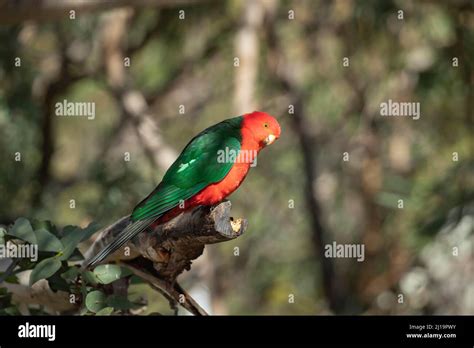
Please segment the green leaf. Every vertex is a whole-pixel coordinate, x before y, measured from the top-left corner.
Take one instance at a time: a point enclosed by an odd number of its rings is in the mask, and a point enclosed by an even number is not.
[[[114,310],[114,308],[112,307],[105,307],[96,313],[97,316],[108,316],[112,314]]]
[[[105,265],[100,265],[95,268],[93,272],[97,278],[100,283],[104,284],[108,284],[113,282],[114,281],[119,279],[124,276],[124,272],[123,272],[121,267],[116,265],[113,265],[107,264]]]
[[[86,271],[82,273],[82,277],[86,283],[88,283],[94,285],[98,284],[98,280],[94,273],[93,273],[90,271]]]
[[[55,292],[57,291],[61,291],[70,292],[70,285],[61,277],[59,272],[55,272],[52,276],[47,279],[49,287]]]
[[[30,258],[21,258],[18,265],[21,270],[27,270],[32,269],[38,264],[37,262],[33,262]]]
[[[88,310],[95,313],[99,312],[103,308],[107,307],[106,302],[106,298],[105,294],[100,291],[91,291],[87,296],[85,302],[85,304]]]
[[[18,264],[19,268],[23,271],[27,271],[26,270],[35,268],[38,263],[38,260],[36,260],[36,262],[31,260],[30,258],[21,258],[19,263]]]
[[[13,316],[17,316],[21,315],[21,314],[17,308],[18,307],[13,306],[4,309],[5,314]]]
[[[61,256],[61,260],[68,260],[73,253],[78,244],[83,241],[87,239],[96,232],[99,226],[95,223],[91,223],[84,229],[77,227],[65,226],[67,227],[63,230],[64,236],[61,240],[62,245],[63,244],[64,248]]]
[[[67,260],[73,253],[75,249],[80,242],[82,237],[80,233],[71,232],[73,233],[69,233],[62,238],[61,241],[64,247],[62,254],[60,258],[62,260]]]
[[[138,284],[142,284],[147,283],[143,280],[144,279],[135,275],[134,275],[130,277],[129,284],[132,285]]]
[[[43,260],[37,264],[31,273],[30,278],[30,286],[37,282],[37,281],[41,279],[45,279],[50,277],[57,271],[61,268],[61,261],[56,257],[52,257]]]
[[[34,232],[37,240],[38,248],[41,251],[58,252],[62,250],[64,248],[62,244],[58,238],[44,228],[40,228]]]
[[[136,307],[137,305],[128,300],[128,298],[124,296],[114,295],[110,295],[107,299],[106,301],[107,305],[116,309],[124,310]]]
[[[32,219],[34,220],[30,220],[30,222],[34,230],[37,230],[43,228],[45,229],[57,237],[58,237],[58,232],[54,224],[50,223],[52,222],[48,220],[40,220]]]
[[[19,239],[23,240],[32,244],[37,244],[36,236],[35,235],[32,227],[29,221],[25,218],[20,218],[15,221],[15,222],[11,229],[6,233]]]
[[[5,282],[13,284],[19,284],[19,281],[16,275],[14,274],[9,274],[4,280]],[[0,272],[0,278],[4,276],[5,272]]]
[[[61,277],[65,280],[69,282],[75,280],[80,273],[79,268],[74,266],[72,267],[71,267],[65,272],[61,274]]]
[[[81,295],[82,299],[85,299],[87,296],[88,291],[85,282],[81,282],[81,287],[80,292],[81,290]],[[84,306],[82,306],[82,310],[86,310],[87,311],[86,307]]]
[[[84,260],[84,256],[82,254],[77,247],[76,249],[74,249],[73,253],[69,256],[68,261],[79,261]]]

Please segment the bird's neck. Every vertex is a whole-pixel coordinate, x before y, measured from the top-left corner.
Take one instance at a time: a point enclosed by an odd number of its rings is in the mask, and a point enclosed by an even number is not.
[[[244,127],[242,130],[242,136],[241,147],[238,158],[236,163],[240,163],[240,166],[244,165],[248,171],[249,167],[256,164],[256,159],[258,154],[262,148],[258,142],[255,139],[251,130]]]
[[[263,144],[261,144],[257,141],[256,141],[253,133],[252,130],[246,127],[243,127],[241,131],[242,137],[241,146],[241,150],[245,149],[246,150],[254,150],[258,154],[263,147]]]

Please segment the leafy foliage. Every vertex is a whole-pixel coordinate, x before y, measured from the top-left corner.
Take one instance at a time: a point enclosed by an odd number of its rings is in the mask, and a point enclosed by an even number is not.
[[[69,225],[59,231],[50,221],[37,221],[31,222],[25,218],[18,218],[10,228],[0,230],[1,244],[6,248],[14,246],[28,246],[38,249],[38,258],[34,262],[30,259],[14,259],[15,265],[8,274],[0,274],[6,283],[17,284],[18,280],[16,275],[25,271],[31,271],[29,278],[29,286],[33,286],[40,281],[47,281],[50,288],[54,291],[63,291],[73,295],[79,312],[85,315],[109,315],[126,311],[137,306],[126,298],[112,294],[111,285],[114,281],[130,277],[132,273],[124,268],[113,264],[97,266],[93,271],[82,271],[79,266],[79,261],[84,259],[79,246],[98,230],[98,225],[93,223],[84,228]],[[0,315],[19,315],[16,305],[12,303],[12,294],[8,292],[7,288],[0,288]]]

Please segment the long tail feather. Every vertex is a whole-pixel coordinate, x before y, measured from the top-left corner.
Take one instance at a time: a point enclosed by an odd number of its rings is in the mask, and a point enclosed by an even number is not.
[[[151,218],[137,221],[130,224],[122,231],[120,233],[115,240],[104,248],[98,253],[88,261],[84,263],[84,268],[92,267],[103,261],[110,255],[116,251],[126,243],[137,235],[142,232],[158,218]]]

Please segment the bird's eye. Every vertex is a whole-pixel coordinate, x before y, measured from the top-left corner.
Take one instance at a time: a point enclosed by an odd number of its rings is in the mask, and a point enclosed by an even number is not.
[[[267,128],[269,127],[268,123],[264,123],[264,127]]]

